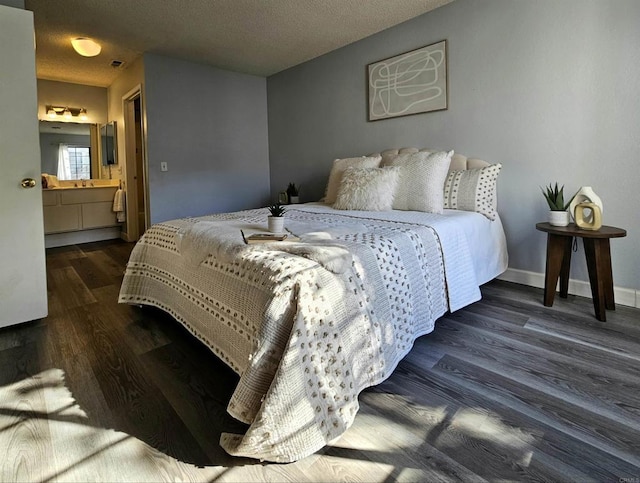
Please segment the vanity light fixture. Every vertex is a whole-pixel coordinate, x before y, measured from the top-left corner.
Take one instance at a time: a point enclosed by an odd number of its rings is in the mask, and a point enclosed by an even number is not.
[[[48,105],[45,106],[47,117],[54,119],[61,117],[65,118],[65,120],[70,120],[76,117],[80,120],[84,121],[88,120],[88,116],[86,108],[77,108],[65,106],[58,106]]]
[[[81,55],[87,57],[92,57],[96,56],[101,52],[101,48],[100,44],[89,38],[84,38],[76,38],[71,40],[72,45],[76,52]]]

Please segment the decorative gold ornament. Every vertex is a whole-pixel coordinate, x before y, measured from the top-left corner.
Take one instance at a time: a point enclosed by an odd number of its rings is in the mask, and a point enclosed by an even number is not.
[[[582,202],[575,206],[574,218],[576,226],[585,230],[598,230],[602,225],[602,212],[599,206],[593,202]],[[585,211],[586,209],[590,210],[590,214],[585,217]]]

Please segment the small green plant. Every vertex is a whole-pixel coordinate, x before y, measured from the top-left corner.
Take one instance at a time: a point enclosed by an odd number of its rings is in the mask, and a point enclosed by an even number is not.
[[[295,183],[290,182],[288,185],[286,192],[290,199],[293,196],[299,196],[299,189],[296,185]]]
[[[278,203],[269,206],[268,209],[272,217],[282,217],[286,211],[284,207]]]
[[[550,184],[546,189],[541,188],[542,191],[551,211],[566,211],[575,196],[574,194],[565,204],[563,190],[565,185],[562,185],[559,189],[557,181],[554,186]]]

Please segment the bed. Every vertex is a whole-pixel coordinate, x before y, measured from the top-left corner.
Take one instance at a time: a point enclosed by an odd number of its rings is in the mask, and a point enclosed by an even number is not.
[[[119,303],[155,306],[169,313],[241,377],[226,408],[233,417],[250,425],[245,435],[223,434],[219,443],[229,454],[277,462],[292,462],[313,453],[341,435],[351,425],[358,410],[358,393],[388,378],[402,358],[409,352],[416,338],[434,330],[435,321],[446,312],[457,310],[480,299],[480,285],[496,277],[508,267],[505,237],[499,216],[494,212],[492,219],[478,210],[464,210],[462,200],[452,207],[453,197],[440,213],[406,210],[336,209],[343,184],[354,169],[383,170],[404,151],[394,150],[377,155],[378,163],[388,158],[384,167],[345,169],[337,193],[327,190],[337,201],[325,196],[325,202],[288,206],[285,225],[293,241],[245,245],[241,233],[265,232],[267,208],[168,221],[152,226],[136,244],[129,260],[119,296]],[[449,181],[460,190],[468,180],[449,179],[470,166],[466,157],[452,169],[449,158],[440,188]],[[474,170],[481,172],[494,165],[482,162]],[[354,179],[360,180],[371,171],[355,173]],[[495,208],[495,198],[488,203]]]

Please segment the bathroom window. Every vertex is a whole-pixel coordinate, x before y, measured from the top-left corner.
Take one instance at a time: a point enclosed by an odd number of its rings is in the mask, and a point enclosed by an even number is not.
[[[72,179],[91,179],[90,169],[91,167],[90,160],[90,153],[88,147],[69,146],[69,156]]]
[[[91,179],[91,169],[90,148],[86,146],[60,144],[59,149],[58,172],[58,178],[64,180]]]

